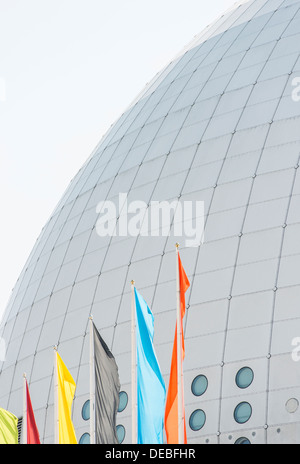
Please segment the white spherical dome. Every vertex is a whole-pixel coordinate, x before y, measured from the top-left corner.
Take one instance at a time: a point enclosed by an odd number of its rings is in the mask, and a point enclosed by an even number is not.
[[[110,201],[118,206],[119,193],[128,193],[128,201],[140,201],[147,205],[154,201],[204,201],[204,243],[190,247],[181,242],[181,258],[191,284],[186,296],[184,377],[188,443],[300,443],[300,392],[298,354],[300,331],[300,179],[299,169],[300,141],[300,78],[300,0],[253,0],[240,2],[201,34],[153,80],[111,128],[72,182],[42,232],[14,289],[0,328],[0,406],[22,417],[22,374],[26,371],[41,439],[45,443],[53,443],[53,346],[57,345],[77,384],[73,419],[78,439],[90,431],[82,410],[89,397],[89,364],[88,317],[92,313],[96,325],[115,357],[119,368],[121,388],[128,396],[128,405],[118,413],[118,424],[124,433],[124,443],[131,443],[130,378],[130,281],[134,278],[137,287],[152,309],[155,319],[155,348],[166,383],[169,375],[176,314],[175,236],[114,235],[101,237],[97,228],[99,201]]]

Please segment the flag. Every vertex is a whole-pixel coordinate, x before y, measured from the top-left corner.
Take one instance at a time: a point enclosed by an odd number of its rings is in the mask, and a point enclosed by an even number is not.
[[[26,444],[40,444],[40,442],[39,433],[37,428],[33,410],[30,396],[29,391],[28,384],[26,379],[24,379],[25,381],[25,405],[26,417],[23,418],[23,421],[26,421],[26,428],[25,426],[26,434],[26,441],[25,439]]]
[[[103,340],[94,324],[92,322],[93,334],[94,367],[95,383],[94,382],[95,393],[95,444],[119,444],[116,432],[116,417],[119,404],[119,398],[120,384],[117,364],[114,357]]]
[[[164,381],[162,376],[153,345],[154,329],[154,317],[149,307],[137,290],[135,290],[136,319],[136,338],[137,360],[137,440],[138,444],[163,444],[164,413],[166,392]]]
[[[57,369],[57,382],[58,412],[58,428],[59,444],[77,444],[77,441],[73,424],[71,418],[72,404],[76,388],[76,385],[70,373],[66,367],[59,354],[56,351]]]
[[[165,416],[165,427],[167,438],[167,444],[178,444],[179,440],[178,433],[179,428],[178,407],[178,367],[177,344],[177,321],[176,326],[172,355],[170,375],[168,391],[166,403]],[[178,254],[178,267],[180,298],[180,318],[179,323],[181,326],[181,332],[182,336],[181,343],[182,351],[181,349],[182,356],[180,361],[182,367],[183,360],[185,356],[185,352],[183,330],[183,318],[185,314],[185,293],[190,285],[189,281],[182,265],[179,253]],[[184,424],[184,443],[187,443],[184,406],[183,404]]]
[[[17,427],[18,423],[18,419],[16,416],[9,412],[4,410],[5,409],[0,408],[0,444],[18,444],[18,429]]]

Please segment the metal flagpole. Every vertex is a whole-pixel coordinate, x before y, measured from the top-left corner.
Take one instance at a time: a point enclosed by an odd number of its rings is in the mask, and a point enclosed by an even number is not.
[[[54,346],[54,442],[55,444],[59,444],[59,425],[58,396],[58,378],[57,357],[57,346]]]
[[[23,418],[22,427],[23,437],[22,442],[23,444],[27,444],[27,390],[26,385],[27,387],[26,373],[24,373],[23,376]]]
[[[132,444],[137,444],[137,364],[136,341],[136,311],[135,300],[134,287],[135,283],[132,279],[131,284],[132,299],[131,302],[131,343],[132,357],[131,376],[131,380],[132,386],[131,384],[132,396]]]
[[[177,306],[177,375],[178,397],[178,444],[184,444],[184,423],[183,400],[183,380],[182,357],[182,323],[180,303],[180,295],[179,260],[179,245],[180,244],[176,243],[176,284]]]
[[[96,444],[95,427],[95,374],[94,351],[94,341],[93,318],[91,314],[89,318],[90,340],[90,444]]]

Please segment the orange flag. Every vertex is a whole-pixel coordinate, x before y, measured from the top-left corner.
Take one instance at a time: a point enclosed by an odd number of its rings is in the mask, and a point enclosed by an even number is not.
[[[167,438],[167,444],[178,444],[179,440],[178,433],[179,428],[178,407],[178,367],[177,344],[177,322],[176,324],[175,335],[173,347],[171,366],[169,385],[166,403],[165,416],[165,427]],[[181,341],[182,351],[181,367],[185,354],[184,340],[183,331],[183,318],[185,314],[185,293],[190,285],[189,281],[182,265],[179,253],[178,254],[179,283],[180,293],[180,319],[182,339]],[[184,406],[183,404],[184,424],[184,443],[187,443]],[[183,384],[182,389],[183,391]]]

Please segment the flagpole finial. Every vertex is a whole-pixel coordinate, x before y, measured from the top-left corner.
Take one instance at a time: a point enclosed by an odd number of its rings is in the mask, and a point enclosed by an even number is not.
[[[89,316],[89,320],[92,321],[93,321],[93,316],[91,313]]]
[[[54,351],[57,351],[58,349],[57,345],[54,345],[53,347]]]
[[[133,280],[131,280],[131,285],[134,285],[135,283],[135,281]]]
[[[27,378],[26,373],[23,373],[23,378],[26,379]]]
[[[179,249],[179,245],[180,246],[178,242],[175,244],[175,245],[177,249]]]

